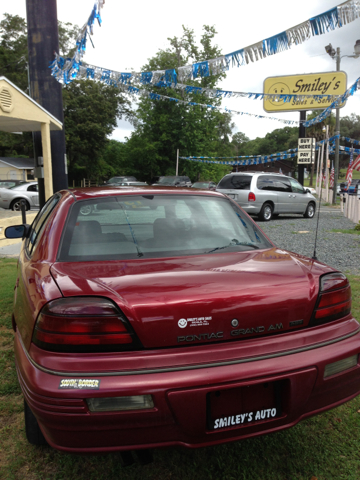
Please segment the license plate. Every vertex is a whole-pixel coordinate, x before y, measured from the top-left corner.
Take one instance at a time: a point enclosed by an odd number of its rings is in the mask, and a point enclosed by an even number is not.
[[[241,387],[214,391],[207,394],[207,430],[221,430],[225,428],[232,428],[245,426],[260,422],[269,421],[282,415],[281,404],[281,394],[283,382],[268,382],[264,383]]]
[[[233,199],[236,199],[237,197],[237,195],[235,194],[228,194],[229,197]]]

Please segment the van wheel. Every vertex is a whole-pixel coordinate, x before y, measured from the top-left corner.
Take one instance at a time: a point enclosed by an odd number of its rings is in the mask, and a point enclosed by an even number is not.
[[[262,207],[260,212],[258,216],[261,221],[270,221],[273,215],[273,208],[271,204],[269,203],[265,203]]]
[[[36,418],[32,412],[26,401],[24,399],[24,410],[25,428],[27,440],[33,445],[40,446],[47,445],[47,443],[40,428]]]
[[[313,218],[315,214],[315,205],[313,203],[309,203],[303,216],[306,218]]]

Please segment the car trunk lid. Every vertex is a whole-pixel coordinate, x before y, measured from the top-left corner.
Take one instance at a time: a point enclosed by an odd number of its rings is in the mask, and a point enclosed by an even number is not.
[[[229,253],[185,257],[93,262],[55,263],[50,270],[64,296],[100,296],[112,299],[127,317],[144,347],[151,348],[197,344],[232,340],[237,341],[251,337],[281,333],[306,326],[311,318],[319,290],[319,276],[333,270],[313,260],[275,248],[255,252]]]

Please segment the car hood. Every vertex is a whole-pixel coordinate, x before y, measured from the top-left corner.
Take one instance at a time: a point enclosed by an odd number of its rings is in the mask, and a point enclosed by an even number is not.
[[[255,252],[227,253],[186,257],[71,263],[56,263],[50,268],[53,277],[65,297],[86,295],[107,297],[113,300],[127,317],[145,348],[151,348],[229,340],[237,341],[253,336],[281,333],[297,328],[306,327],[312,315],[319,289],[319,277],[323,274],[334,270],[316,261],[287,251],[272,248]]]

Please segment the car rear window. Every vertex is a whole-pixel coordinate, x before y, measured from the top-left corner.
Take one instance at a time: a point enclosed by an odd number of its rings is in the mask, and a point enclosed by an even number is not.
[[[58,261],[85,261],[115,259],[130,259],[202,254],[211,254],[218,251],[231,252],[239,252],[264,248],[272,246],[257,227],[242,210],[227,199],[201,195],[122,195],[76,202],[72,208],[62,238]]]
[[[250,186],[252,177],[251,175],[231,175],[224,177],[219,183],[217,189],[231,189],[246,190],[250,190]]]

